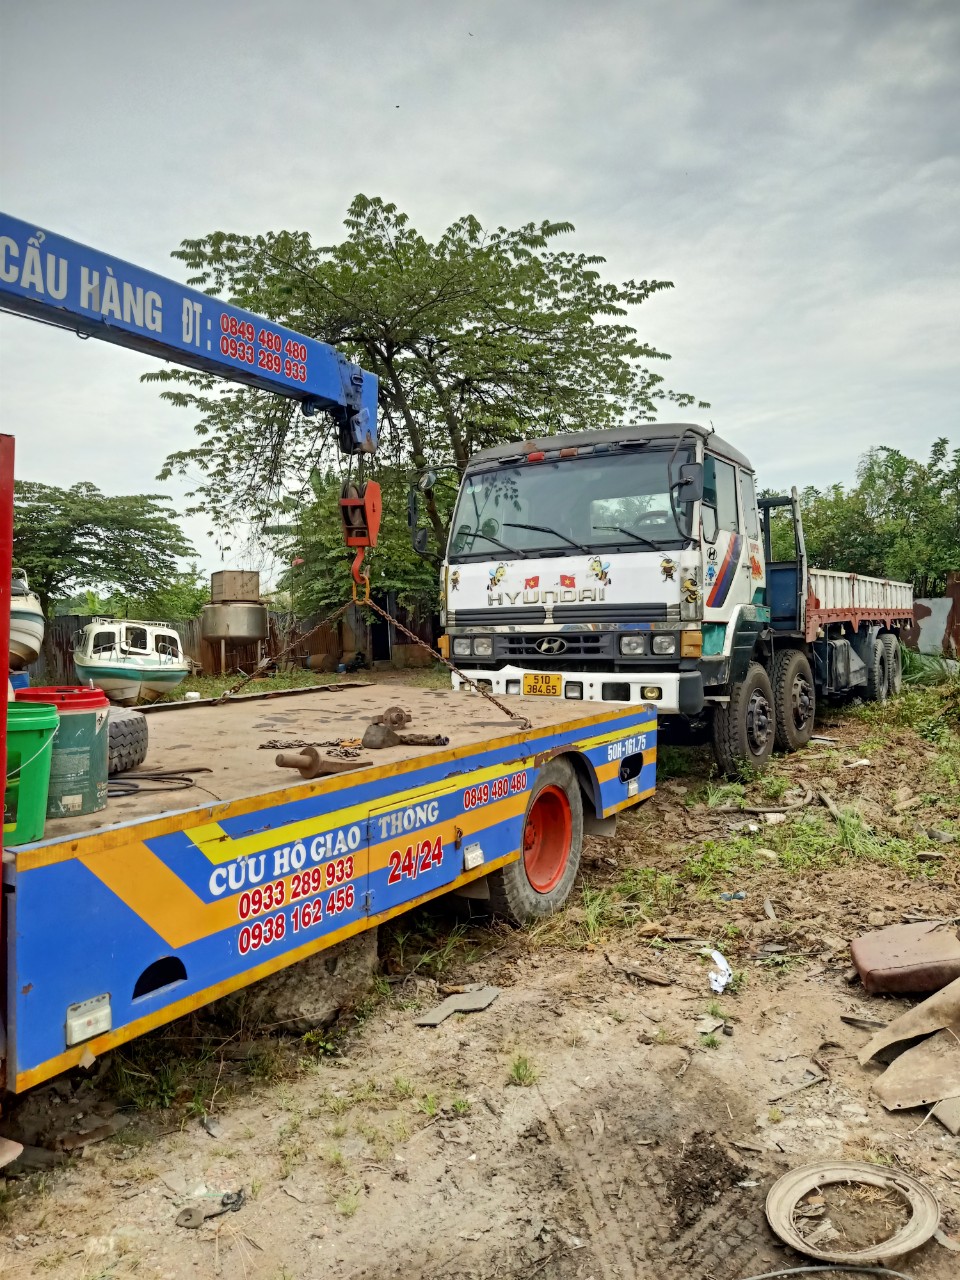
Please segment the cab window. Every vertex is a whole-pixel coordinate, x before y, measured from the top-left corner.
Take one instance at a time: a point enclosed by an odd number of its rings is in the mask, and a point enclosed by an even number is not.
[[[125,633],[125,642],[128,647],[145,651],[147,650],[147,633],[144,628],[132,627],[127,627]]]
[[[703,534],[706,541],[714,542],[720,530],[740,532],[740,524],[738,515],[736,471],[734,466],[706,453],[704,460],[704,493],[702,501],[702,516]]]
[[[110,631],[99,631],[94,634],[90,650],[91,654],[99,651],[112,648],[116,642],[116,638],[114,632]]]
[[[752,540],[758,540],[760,536],[759,522],[754,480],[753,476],[748,472],[740,471],[740,482],[743,519],[745,532]]]

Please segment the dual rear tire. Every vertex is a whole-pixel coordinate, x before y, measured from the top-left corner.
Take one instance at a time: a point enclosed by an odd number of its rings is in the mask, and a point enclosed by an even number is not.
[[[715,757],[722,774],[731,778],[765,769],[775,746],[786,752],[796,752],[808,743],[813,731],[816,702],[813,677],[808,658],[798,650],[783,650],[774,657],[772,678],[760,663],[750,662],[745,679],[734,686],[728,703],[718,705],[713,714],[713,741]]]

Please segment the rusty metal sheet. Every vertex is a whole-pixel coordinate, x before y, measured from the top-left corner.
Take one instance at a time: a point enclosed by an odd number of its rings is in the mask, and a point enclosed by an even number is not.
[[[850,945],[851,956],[867,993],[928,993],[938,991],[960,977],[960,936],[955,925],[939,925],[934,922],[925,921],[919,923],[896,925],[873,931],[853,940]]]
[[[938,1031],[945,1027],[960,1024],[960,978],[891,1022],[865,1045],[857,1057],[861,1065],[865,1064],[884,1048],[902,1041],[912,1039]]]
[[[960,1096],[960,1020],[899,1055],[873,1084],[872,1090],[887,1110],[897,1110],[932,1105],[944,1099]]]

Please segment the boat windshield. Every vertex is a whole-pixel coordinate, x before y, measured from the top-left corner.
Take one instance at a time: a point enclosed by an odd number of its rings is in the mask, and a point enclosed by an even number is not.
[[[175,658],[179,658],[179,641],[177,636],[169,633],[161,633],[154,636],[154,647],[156,652],[163,656]]]
[[[489,557],[491,543],[499,539],[520,554],[568,554],[572,546],[582,551],[664,549],[684,546],[683,526],[689,527],[689,504],[681,501],[675,487],[673,506],[669,487],[691,455],[687,448],[678,450],[671,464],[671,448],[647,448],[508,466],[465,475],[452,526],[450,561]],[[682,524],[678,530],[674,509]]]
[[[111,630],[99,630],[94,633],[91,642],[89,652],[92,654],[111,651],[116,645],[116,633]]]

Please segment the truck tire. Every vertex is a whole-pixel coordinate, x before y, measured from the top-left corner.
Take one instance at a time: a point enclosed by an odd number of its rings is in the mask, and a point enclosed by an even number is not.
[[[715,758],[722,773],[729,778],[738,778],[746,771],[759,771],[765,768],[773,751],[776,727],[773,690],[767,672],[759,663],[751,662],[743,680],[732,687],[729,703],[716,706],[713,717],[713,741]]]
[[[888,670],[886,650],[881,638],[877,638],[873,642],[867,662],[867,678],[865,695],[866,701],[877,702],[883,702],[887,700],[888,694]]]
[[[148,729],[146,715],[130,708],[110,707],[108,714],[108,771],[110,775],[121,773],[139,766],[146,759],[148,744]]]
[[[801,650],[783,650],[775,655],[773,677],[774,703],[776,725],[775,736],[777,747],[784,752],[795,752],[808,744],[813,730],[816,702],[813,674],[807,656]]]
[[[902,656],[898,637],[892,633],[885,633],[880,638],[886,656],[887,674],[887,686],[888,696],[893,697],[899,695],[902,689]]]
[[[583,799],[572,765],[562,759],[553,759],[541,770],[531,793],[525,814],[519,860],[489,875],[490,910],[518,925],[523,925],[552,914],[561,908],[569,895],[579,867],[583,833]]]

